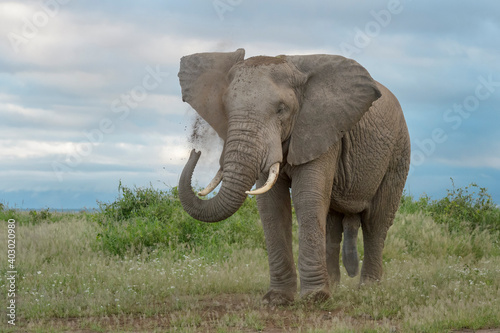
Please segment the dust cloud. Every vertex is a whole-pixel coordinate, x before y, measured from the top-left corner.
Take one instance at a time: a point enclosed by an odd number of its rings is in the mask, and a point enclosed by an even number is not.
[[[205,169],[216,170],[212,175],[213,177],[219,168],[219,161],[223,147],[223,142],[212,127],[198,115],[194,115],[191,125],[191,132],[188,138],[190,149],[195,149],[202,152],[202,155],[199,163]]]

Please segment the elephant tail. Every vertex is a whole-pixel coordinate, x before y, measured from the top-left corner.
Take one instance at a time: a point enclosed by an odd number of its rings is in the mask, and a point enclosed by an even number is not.
[[[360,216],[356,214],[357,215],[346,215],[342,221],[343,229],[343,238],[344,236],[342,251],[342,260],[347,272],[350,277],[355,277],[359,272],[359,258],[357,250],[357,240],[358,232],[360,225]]]

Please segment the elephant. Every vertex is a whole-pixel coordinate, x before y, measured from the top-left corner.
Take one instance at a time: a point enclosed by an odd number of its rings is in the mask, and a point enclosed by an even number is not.
[[[258,56],[245,59],[245,49],[239,49],[234,52],[198,53],[182,57],[178,75],[183,99],[214,129],[223,141],[220,168],[212,182],[197,196],[191,185],[193,173],[201,153],[193,149],[180,177],[178,191],[181,203],[186,212],[195,219],[206,222],[216,222],[228,218],[238,210],[249,195],[255,195],[264,232],[269,265],[270,286],[262,301],[273,305],[288,304],[294,301],[297,291],[297,271],[292,250],[292,201],[299,228],[298,270],[300,281],[300,298],[322,301],[331,297],[331,287],[340,281],[340,255],[349,276],[356,276],[359,272],[357,246],[358,228],[362,228],[364,252],[360,278],[362,284],[381,280],[383,270],[382,253],[387,232],[395,217],[409,169],[410,155],[410,139],[404,115],[397,99],[386,87],[373,79],[365,68],[355,61],[338,55],[304,55]],[[219,191],[209,199],[203,198],[221,183]]]

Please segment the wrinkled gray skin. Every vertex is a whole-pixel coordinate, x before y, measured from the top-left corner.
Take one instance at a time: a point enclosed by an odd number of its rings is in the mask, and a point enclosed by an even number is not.
[[[179,76],[183,97],[217,132],[224,142],[221,164],[223,179],[219,194],[208,200],[200,200],[191,188],[191,178],[200,154],[193,151],[181,175],[179,193],[183,207],[195,219],[208,222],[222,221],[237,211],[256,182],[260,188],[267,179],[270,166],[278,161],[281,166],[278,180],[271,190],[256,197],[265,234],[270,270],[270,288],[263,300],[275,305],[291,302],[297,289],[297,278],[292,249],[292,222],[291,201],[292,197],[299,225],[299,248],[298,269],[300,276],[301,296],[321,300],[330,297],[329,284],[340,281],[339,258],[341,239],[344,234],[342,254],[343,262],[350,276],[358,275],[357,233],[361,225],[363,234],[364,256],[360,283],[380,280],[382,275],[382,253],[387,231],[393,221],[408,172],[410,159],[410,141],[402,110],[396,98],[387,88],[372,79],[368,72],[355,61],[334,55],[317,55],[244,58],[244,49],[229,53],[203,53],[182,57]]]

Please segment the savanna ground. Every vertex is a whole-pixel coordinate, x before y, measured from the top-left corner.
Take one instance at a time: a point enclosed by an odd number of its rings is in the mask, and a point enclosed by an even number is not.
[[[389,231],[384,252],[384,277],[380,283],[359,287],[359,277],[350,280],[344,271],[340,285],[332,288],[332,298],[324,303],[297,302],[292,306],[270,307],[261,304],[261,298],[268,286],[268,268],[263,233],[257,213],[255,199],[251,197],[232,218],[218,224],[204,224],[193,220],[182,211],[175,189],[162,192],[151,187],[130,189],[119,185],[120,198],[112,203],[101,203],[99,211],[74,214],[50,212],[46,210],[23,212],[3,206],[0,211],[0,305],[0,332],[7,332],[237,332],[443,332],[484,330],[488,332],[500,332],[500,210],[494,205],[486,191],[474,185],[461,189],[452,188],[444,199],[432,200],[425,196],[417,199],[405,194],[393,225]],[[16,219],[16,326],[9,325],[6,310],[8,300],[7,223],[9,219]],[[295,251],[297,252],[297,224],[294,220]],[[363,254],[361,238],[358,242],[361,259]]]

